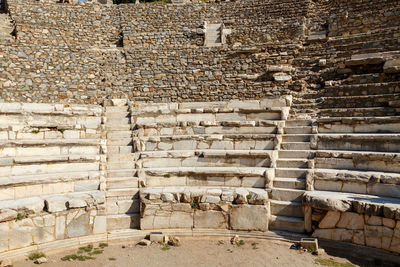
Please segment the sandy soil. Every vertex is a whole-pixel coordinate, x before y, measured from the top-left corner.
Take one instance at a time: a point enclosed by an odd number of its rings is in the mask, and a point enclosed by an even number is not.
[[[315,259],[320,258],[331,258],[339,262],[346,262],[348,260],[327,255],[319,256],[314,256],[309,253],[290,249],[291,244],[283,241],[251,239],[244,239],[244,245],[240,246],[230,244],[229,239],[225,238],[199,239],[187,238],[181,238],[182,247],[172,247],[168,250],[164,250],[162,245],[155,243],[148,247],[135,246],[135,243],[112,244],[105,248],[103,254],[93,255],[95,260],[77,261],[61,261],[61,258],[69,254],[75,254],[77,249],[63,252],[58,254],[48,255],[48,262],[40,266],[55,266],[59,267],[68,266],[113,266],[117,267],[130,266],[222,266],[277,266],[281,267],[288,266],[292,267],[299,266],[322,266],[315,263]],[[31,261],[27,259],[16,263],[12,266],[16,267],[37,266]],[[95,248],[99,244],[93,244]]]

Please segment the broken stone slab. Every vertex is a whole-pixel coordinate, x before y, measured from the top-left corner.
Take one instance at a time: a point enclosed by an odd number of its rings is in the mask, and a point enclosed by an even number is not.
[[[44,199],[46,210],[51,213],[58,212],[62,211],[67,210],[67,203],[69,200],[70,199],[64,196],[51,196]]]
[[[269,214],[267,206],[257,205],[234,205],[231,210],[230,217],[230,222],[232,230],[256,231],[264,231],[262,232],[268,231],[268,220]]]
[[[349,66],[368,65],[376,64],[380,64],[384,62],[385,60],[384,55],[383,57],[382,53],[369,53],[367,54],[359,54],[351,56],[351,59],[346,61],[346,65]]]
[[[30,198],[27,198],[15,200],[11,200],[1,201],[0,204],[0,210],[3,209],[10,209],[18,211],[24,212],[27,214],[34,214],[43,211],[44,205],[45,207],[44,202],[42,198],[38,197],[34,197]]]
[[[384,65],[383,68],[384,72],[387,73],[399,73],[400,71],[400,59],[395,59],[393,60],[387,60]]]
[[[16,210],[8,209],[3,209],[1,210],[0,211],[0,223],[16,219],[18,215],[18,212],[14,211]]]
[[[292,78],[291,76],[283,72],[278,72],[274,74],[273,73],[273,77],[276,82],[286,82],[291,80]]]

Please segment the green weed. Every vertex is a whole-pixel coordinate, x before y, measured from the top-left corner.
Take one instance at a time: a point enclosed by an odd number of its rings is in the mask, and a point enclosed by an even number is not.
[[[28,259],[33,261],[43,257],[46,257],[44,253],[39,251],[35,251],[37,252],[33,252],[28,255]]]
[[[318,258],[314,260],[316,261],[315,262],[321,265],[332,267],[354,267],[356,266],[350,263],[342,263],[335,261],[332,259],[324,259]]]

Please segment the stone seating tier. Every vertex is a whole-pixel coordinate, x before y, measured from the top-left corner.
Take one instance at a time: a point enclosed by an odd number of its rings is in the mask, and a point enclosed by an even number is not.
[[[400,253],[400,202],[398,198],[394,198],[380,197],[372,195],[330,192],[324,191],[311,191],[304,194],[303,201],[306,212],[305,219],[309,229],[314,228],[313,236],[318,238],[348,242],[382,249],[397,253]]]
[[[141,229],[163,229],[167,228],[178,229],[206,228],[217,229],[225,229],[251,231],[262,231],[264,232],[268,230],[268,215],[269,211],[268,202],[268,195],[266,191],[262,189],[246,188],[238,188],[234,189],[227,187],[220,187],[216,188],[208,187],[173,187],[171,188],[156,188],[142,189],[140,193],[141,207],[141,214],[140,225]]]

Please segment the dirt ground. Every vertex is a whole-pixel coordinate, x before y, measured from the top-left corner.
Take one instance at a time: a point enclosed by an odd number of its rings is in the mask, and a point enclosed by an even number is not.
[[[318,259],[331,259],[337,262],[344,263],[343,266],[351,266],[346,259],[330,256],[326,254],[321,256],[314,256],[307,252],[301,252],[298,250],[290,249],[291,243],[281,241],[253,239],[243,239],[244,244],[240,245],[232,245],[227,238],[198,239],[188,238],[181,238],[181,247],[166,247],[157,243],[153,243],[148,247],[137,246],[133,243],[108,244],[108,247],[104,248],[102,253],[91,255],[96,259],[90,259],[83,261],[74,260],[72,261],[62,261],[61,258],[67,255],[73,254],[78,255],[89,255],[90,252],[84,252],[78,253],[78,249],[70,250],[59,254],[47,255],[48,262],[40,266],[53,266],[57,267],[70,266],[111,266],[119,267],[128,266],[227,266],[277,266],[281,267],[288,266],[292,267],[299,266],[322,266],[317,263]],[[33,261],[26,259],[13,264],[13,267],[17,267],[38,266]],[[96,250],[101,251],[100,249],[96,249],[100,244],[93,244],[92,252]]]

